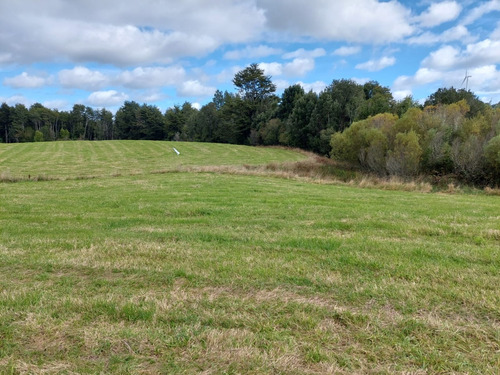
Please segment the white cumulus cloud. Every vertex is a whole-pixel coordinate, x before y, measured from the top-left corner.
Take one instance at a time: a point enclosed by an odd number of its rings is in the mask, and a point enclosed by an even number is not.
[[[317,81],[309,83],[305,83],[301,81],[296,82],[296,84],[298,84],[303,87],[303,89],[307,92],[312,91],[316,93],[319,93],[324,90],[327,86],[326,82],[321,81]]]
[[[453,20],[457,18],[461,12],[462,8],[456,1],[444,1],[439,3],[432,3],[427,10],[420,15],[421,16],[416,17],[416,21],[423,27],[434,27],[439,25]]]
[[[496,11],[500,11],[500,0],[491,0],[480,4],[476,7],[467,15],[463,21],[465,25],[471,24],[482,17],[486,14]]]
[[[255,47],[248,46],[243,49],[229,51],[224,54],[223,58],[230,60],[237,60],[247,58],[260,58],[268,56],[275,55],[281,53],[281,49],[275,48],[270,47],[265,45],[260,45]]]
[[[177,89],[178,94],[184,97],[203,97],[212,96],[217,89],[214,87],[205,86],[197,80],[189,80],[184,82],[183,82],[181,86]]]
[[[497,25],[496,29],[492,32],[490,38],[494,40],[500,40],[500,21]]]
[[[462,50],[456,47],[447,45],[442,47],[437,50],[430,53],[422,62],[421,66],[433,69],[442,70],[474,68],[486,65],[499,64],[500,62],[500,40],[494,40],[486,39],[481,41],[467,45],[465,49]]]
[[[385,57],[385,56],[379,59],[370,60],[366,62],[358,64],[354,67],[357,69],[363,70],[367,70],[372,72],[381,70],[387,67],[391,66],[395,64],[396,60],[394,57]]]
[[[106,86],[109,82],[109,78],[104,74],[99,71],[91,70],[86,67],[82,66],[77,66],[72,69],[67,69],[61,70],[58,74],[59,83],[66,88],[72,88],[88,90],[97,90]]]
[[[313,50],[306,50],[302,48],[298,49],[298,50],[284,54],[282,57],[285,59],[293,59],[297,58],[304,59],[313,59],[319,57],[325,56],[326,55],[326,51],[322,48],[317,48]]]
[[[127,94],[113,90],[109,90],[105,91],[97,91],[92,93],[88,96],[87,101],[90,105],[98,107],[115,106],[121,104],[129,98]]]
[[[204,56],[226,43],[245,43],[256,39],[264,30],[265,19],[264,10],[257,7],[252,1],[221,1],[211,2],[199,0],[186,1],[168,0],[145,0],[138,2],[129,2],[124,6],[123,1],[115,0],[100,1],[96,0],[76,1],[44,0],[42,4],[37,0],[25,0],[21,1],[0,1],[0,44],[2,48],[1,60],[5,62],[28,63],[40,61],[55,61],[66,60],[78,63],[91,61],[119,66],[129,66],[135,64],[167,63],[173,60],[187,56]]]
[[[344,47],[337,48],[333,53],[334,55],[343,56],[347,56],[354,55],[360,52],[361,51],[361,47],[357,46],[342,46]]]
[[[137,89],[138,88],[147,88],[167,86],[178,84],[184,80],[186,75],[186,72],[184,68],[180,66],[172,66],[168,67],[138,67],[132,70],[126,70],[122,72],[115,78],[115,82],[125,87]]]
[[[47,84],[48,80],[47,78],[31,75],[30,76],[27,72],[23,72],[17,76],[4,79],[3,84],[15,88],[36,88],[41,87]]]
[[[308,58],[295,58],[294,60],[284,65],[283,70],[284,74],[288,76],[294,77],[298,77],[303,76],[314,69],[315,65],[314,59]]]
[[[397,1],[381,2],[374,0],[337,0],[333,1],[325,0],[256,0],[257,4],[264,10],[267,18],[267,27],[272,31],[285,36],[288,40],[290,36],[307,37],[329,40],[339,40],[357,43],[371,43],[380,44],[388,42],[400,41],[414,32],[414,27],[410,24],[411,11]]]
[[[283,72],[283,65],[280,63],[276,62],[268,63],[263,63],[259,63],[259,69],[260,67],[263,71],[264,70],[265,75],[278,76],[282,74]]]
[[[410,44],[425,45],[430,45],[440,43],[447,43],[456,41],[460,41],[463,43],[467,43],[472,41],[475,39],[470,34],[467,28],[463,25],[458,25],[444,31],[440,34],[436,34],[428,31],[416,36],[409,38],[408,41]]]

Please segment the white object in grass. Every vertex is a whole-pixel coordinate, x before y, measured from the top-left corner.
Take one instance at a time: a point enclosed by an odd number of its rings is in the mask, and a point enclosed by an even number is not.
[[[180,155],[180,152],[174,147],[173,149],[177,155]]]

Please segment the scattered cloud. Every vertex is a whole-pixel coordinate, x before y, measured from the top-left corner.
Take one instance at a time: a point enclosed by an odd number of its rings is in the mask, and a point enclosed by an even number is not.
[[[310,83],[305,83],[301,81],[299,81],[295,83],[298,84],[302,86],[306,92],[312,91],[316,93],[319,93],[324,90],[327,86],[326,82],[321,81],[317,81]]]
[[[90,105],[97,107],[103,107],[120,105],[130,97],[123,92],[119,92],[115,90],[108,90],[106,91],[97,91],[92,93],[88,96],[87,101]]]
[[[181,86],[177,89],[178,94],[184,97],[203,97],[212,96],[217,89],[214,87],[205,86],[197,80],[189,80],[184,82],[183,82]]]
[[[69,103],[65,100],[55,99],[57,100],[52,100],[44,101],[42,104],[44,107],[54,109],[60,109],[64,108],[69,109],[70,105],[71,106],[73,105]]]
[[[138,67],[132,70],[125,70],[116,77],[115,82],[125,87],[137,89],[142,88],[160,87],[178,84],[184,80],[186,76],[186,72],[184,68],[180,66],[172,66],[168,67]]]
[[[440,43],[447,43],[457,41],[464,43],[474,42],[475,38],[469,32],[467,28],[463,25],[458,25],[446,30],[440,34],[436,34],[431,32],[425,32],[417,36],[412,37],[408,39],[408,44],[429,45]]]
[[[462,50],[456,47],[448,45],[444,46],[437,50],[431,53],[422,61],[421,66],[437,70],[462,69],[471,68],[500,63],[500,40],[494,40],[486,39],[479,42],[470,44],[466,46],[465,50]]]
[[[273,83],[276,85],[277,91],[281,91],[289,87],[290,86],[290,82],[286,80],[280,79],[276,79],[278,80],[273,80]]]
[[[357,46],[344,46],[337,49],[333,52],[334,55],[343,56],[348,56],[358,54],[360,51],[361,53],[361,47]]]
[[[279,54],[283,51],[277,48],[273,48],[265,45],[261,45],[254,47],[248,46],[242,49],[229,51],[224,54],[223,57],[224,59],[233,60],[260,58]]]
[[[104,74],[99,71],[93,71],[83,66],[77,66],[72,69],[67,69],[61,70],[58,74],[59,83],[65,88],[71,88],[82,89],[91,91],[100,89],[106,86],[109,82],[109,78]]]
[[[396,100],[402,100],[409,96],[412,96],[412,91],[410,90],[395,90],[397,91],[392,91],[393,97]]]
[[[203,56],[226,43],[243,43],[253,40],[263,32],[265,21],[264,10],[249,1],[229,1],[207,2],[195,0],[189,2],[169,0],[158,1],[150,0],[129,3],[125,7],[120,0],[107,0],[105,6],[96,0],[63,2],[56,0],[45,0],[42,5],[38,0],[25,0],[21,2],[0,2],[0,23],[5,33],[0,33],[0,45],[2,45],[2,60],[13,62],[57,61],[62,59],[78,63],[91,61],[119,66],[149,63],[168,63],[175,59],[190,56]]]
[[[200,104],[212,95],[216,88],[231,90],[233,77],[249,60],[262,61],[260,65],[281,91],[297,80],[308,90],[321,91],[332,78],[370,77],[388,86],[393,79],[394,97],[403,97],[421,87],[435,88],[447,84],[459,85],[466,69],[473,75],[469,83],[486,97],[491,94],[500,99],[500,81],[497,76],[500,65],[500,23],[497,16],[500,11],[500,0],[467,1],[451,0],[427,0],[416,2],[393,0],[308,0],[231,0],[209,1],[144,0],[123,6],[122,0],[98,1],[23,0],[19,1],[0,1],[0,97],[6,102],[34,103],[39,102],[57,106],[65,104],[55,98],[63,92],[67,102],[82,102],[98,106],[121,104],[125,100],[137,100],[168,106],[187,97],[196,98]],[[369,78],[351,78],[363,83]],[[360,70],[374,73],[360,75]],[[17,95],[21,88],[23,96]]]
[[[319,57],[325,56],[326,55],[326,51],[322,48],[317,48],[313,50],[306,50],[302,48],[298,49],[298,50],[284,54],[282,57],[285,59],[313,59]]]
[[[221,72],[216,75],[216,81],[220,83],[223,82],[231,81],[234,77],[235,74],[242,69],[244,69],[240,66],[231,66],[231,67],[223,69]]]
[[[36,88],[41,87],[49,83],[49,79],[42,77],[31,75],[30,76],[27,72],[23,72],[19,75],[14,77],[4,79],[3,84],[9,86],[13,88]]]
[[[395,64],[396,60],[394,57],[382,57],[382,58],[374,60],[370,60],[366,62],[355,65],[356,69],[365,70],[367,70],[373,72],[378,71]]]
[[[438,71],[432,69],[426,68],[420,68],[415,74],[414,76],[410,76],[404,75],[398,77],[395,81],[393,85],[394,91],[411,91],[411,88],[428,84],[432,82],[438,81],[442,78],[442,74]]]
[[[378,44],[399,41],[413,33],[415,28],[410,24],[411,11],[397,1],[381,2],[374,0],[338,0],[334,1],[312,0],[305,2],[301,0],[256,0],[257,4],[264,9],[267,20],[267,26],[271,31],[289,36],[295,36],[360,43],[371,43]]]
[[[282,75],[283,71],[283,66],[281,63],[273,62],[271,63],[259,63],[259,68],[263,69],[265,74],[267,75],[276,76]]]
[[[462,8],[456,1],[445,1],[437,3],[432,3],[427,10],[414,19],[423,27],[434,27],[453,20],[457,18],[461,12]]]
[[[315,65],[314,59],[310,58],[296,58],[289,62],[284,64],[276,62],[268,63],[260,63],[259,67],[264,70],[266,75],[276,76],[285,75],[289,77],[300,77],[305,75],[314,69]]]
[[[21,95],[13,95],[8,97],[4,97],[0,96],[0,102],[8,104],[9,106],[13,106],[17,104],[22,104],[26,106],[28,106],[33,103],[25,97]]]
[[[157,91],[152,91],[154,92],[149,92],[141,93],[135,96],[135,100],[137,100],[144,103],[152,103],[160,101],[165,99],[166,95],[162,93]]]
[[[362,78],[355,77],[350,78],[355,82],[361,85],[362,85],[370,81],[371,81],[371,79],[366,77],[360,77]]]
[[[475,8],[466,16],[462,22],[465,26],[473,23],[482,17],[486,14],[496,11],[500,11],[500,0],[491,0],[481,4]]]
[[[283,68],[284,74],[291,77],[300,77],[305,75],[314,69],[315,65],[314,59],[308,58],[295,58],[292,62],[286,63]]]
[[[496,29],[491,33],[490,38],[494,40],[500,40],[500,21],[497,25]]]

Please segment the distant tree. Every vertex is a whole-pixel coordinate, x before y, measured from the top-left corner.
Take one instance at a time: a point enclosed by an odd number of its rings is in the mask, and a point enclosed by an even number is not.
[[[264,70],[259,68],[257,63],[253,63],[248,67],[238,72],[233,79],[233,84],[238,88],[240,96],[245,100],[249,100],[253,102],[263,100],[272,95],[276,91],[276,87],[272,82],[271,77],[264,74]]]
[[[357,119],[364,119],[377,114],[392,112],[395,104],[390,88],[381,86],[377,81],[369,81],[363,85],[364,99],[360,104],[357,115]]]
[[[260,131],[260,138],[264,145],[278,145],[281,141],[281,136],[285,131],[285,126],[282,121],[278,118],[273,118],[261,126]]]
[[[317,94],[311,91],[310,92],[302,96],[297,102],[287,122],[288,144],[291,146],[306,149],[311,149],[310,139],[311,141],[311,130],[310,125],[313,112],[317,104],[318,98]]]
[[[1,103],[3,104],[0,107],[0,137],[4,139],[2,140],[6,143],[12,142],[11,141],[11,109],[9,105],[5,103]]]
[[[224,98],[225,95],[220,90],[216,90],[216,91],[214,94],[212,101],[214,104],[217,111],[221,110],[223,106],[225,101]]]
[[[182,106],[176,105],[165,112],[166,134],[166,140],[183,140],[187,139],[186,130],[186,126],[190,117],[196,115],[197,111],[189,102],[185,102]]]
[[[143,127],[143,131],[140,135],[140,139],[157,140],[161,140],[165,139],[165,134],[166,130],[165,123],[165,119],[159,108],[155,106],[151,105],[143,104],[139,110],[138,119],[141,123]]]
[[[86,107],[81,104],[75,104],[69,114],[67,128],[70,133],[70,139],[84,139],[85,130],[88,125],[88,121]]]
[[[286,121],[292,113],[296,103],[301,97],[305,95],[305,92],[302,86],[298,84],[295,84],[285,89],[281,97],[277,114],[277,116],[281,121]]]
[[[465,99],[470,108],[468,115],[468,117],[473,117],[484,110],[487,105],[479,99],[476,95],[469,90],[462,89],[458,89],[458,90],[453,87],[450,88],[440,88],[435,92],[429,96],[424,105],[427,106],[433,105],[434,106],[441,104],[450,104],[458,102],[461,100]]]
[[[28,126],[29,112],[27,108],[22,104],[16,104],[11,110],[12,129],[14,133],[14,138],[19,142],[25,142],[33,140],[34,132],[32,128]]]
[[[141,125],[138,121],[138,114],[140,110],[140,106],[137,102],[133,101],[125,101],[123,105],[117,110],[115,117],[116,139],[140,139],[139,136],[143,130],[140,129]]]
[[[319,94],[317,102],[311,114],[310,120],[307,126],[308,140],[308,147],[311,151],[325,155],[329,154],[330,148],[330,138],[334,131],[333,116],[333,100],[331,96],[327,91],[324,91]]]
[[[217,130],[220,125],[220,114],[217,110],[216,104],[214,102],[210,102],[202,107],[199,111],[189,117],[185,126],[185,136],[187,141],[208,142],[218,142],[220,141],[217,136]]]
[[[406,96],[405,98],[399,101],[396,101],[393,108],[393,113],[395,113],[398,117],[402,117],[410,108],[418,108],[422,106],[415,100],[414,100],[412,96]]]
[[[276,87],[272,82],[271,77],[264,74],[264,71],[254,63],[235,74],[233,82],[238,91],[237,95],[233,97],[225,97],[224,111],[224,116],[225,124],[231,128],[235,143],[246,144],[260,144],[260,140],[259,129],[274,116],[277,108],[278,99],[274,94]]]
[[[98,124],[98,139],[103,139],[110,140],[114,138],[114,127],[113,114],[108,110],[103,108],[96,113]]]
[[[351,80],[341,79],[343,80],[335,80],[324,90],[331,95],[332,101],[332,123],[335,131],[341,131],[350,126],[358,117],[360,108],[365,100],[365,93],[362,86]]]

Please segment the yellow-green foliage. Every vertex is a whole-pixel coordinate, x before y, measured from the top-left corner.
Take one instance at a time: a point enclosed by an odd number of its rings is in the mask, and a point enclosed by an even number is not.
[[[342,133],[337,133],[332,136],[332,157],[338,160],[346,161],[382,175],[385,174],[407,176],[415,175],[422,172],[447,174],[453,173],[467,181],[491,180],[492,173],[486,168],[496,168],[494,152],[495,141],[489,148],[488,161],[486,161],[484,152],[487,142],[500,132],[500,110],[489,108],[473,117],[467,117],[471,108],[464,99],[458,102],[448,105],[428,106],[423,109],[411,108],[400,118],[392,114],[382,114],[354,123]]]
[[[500,135],[498,135],[491,139],[487,144],[485,148],[485,157],[486,161],[496,173],[500,172]]]
[[[389,173],[394,175],[409,176],[416,175],[419,171],[419,167],[422,154],[422,150],[419,144],[419,135],[413,130],[407,133],[397,133],[395,141],[394,150],[389,153],[387,160],[387,169]]]
[[[42,132],[37,130],[35,133],[34,137],[34,141],[37,142],[42,142],[44,141],[44,137]]]

